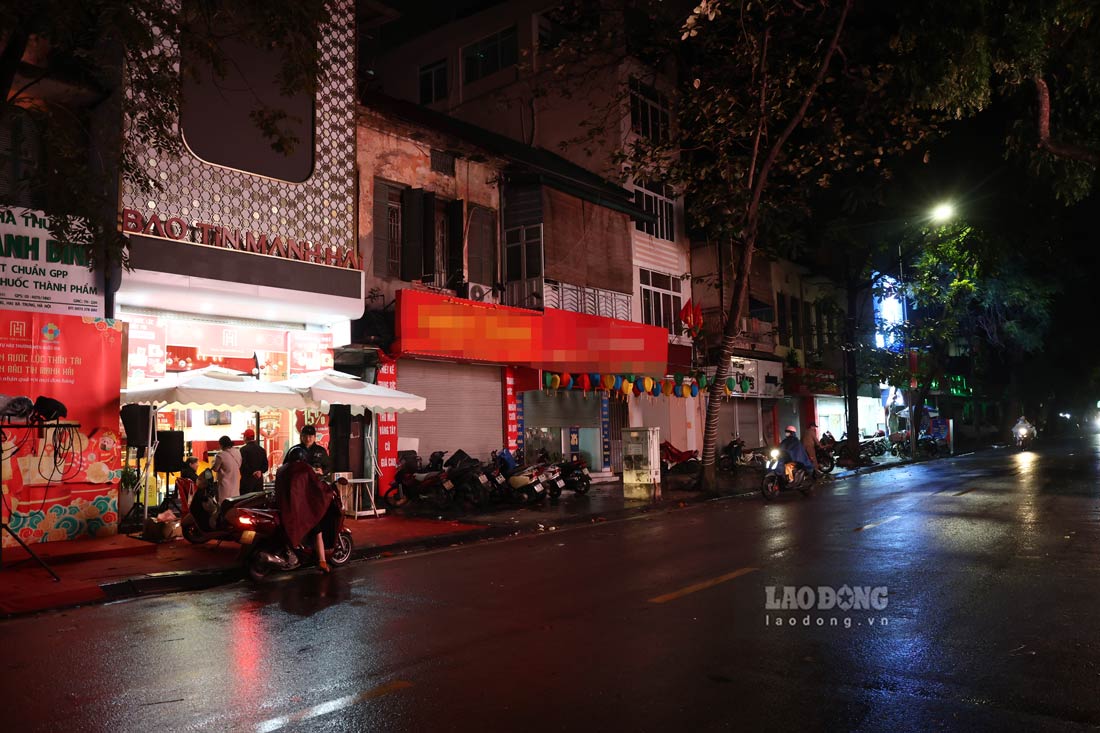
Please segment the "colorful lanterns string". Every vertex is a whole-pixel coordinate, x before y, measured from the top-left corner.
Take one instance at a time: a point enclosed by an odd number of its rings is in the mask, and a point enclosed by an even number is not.
[[[697,383],[691,385],[690,389],[690,393],[692,397],[697,397],[699,393],[700,389],[699,385]]]
[[[551,389],[558,389],[561,384],[561,379],[559,375],[553,374],[550,380],[550,385]]]

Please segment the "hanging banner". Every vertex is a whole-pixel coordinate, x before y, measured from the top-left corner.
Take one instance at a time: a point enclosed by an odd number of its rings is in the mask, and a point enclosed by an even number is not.
[[[127,378],[139,384],[141,380],[163,378],[166,373],[166,358],[167,328],[163,318],[143,315],[127,315],[122,318],[128,323],[127,338]]]
[[[40,395],[60,401],[68,413],[55,428],[18,428],[5,425],[2,458],[2,517],[21,540],[30,543],[112,535],[117,532],[117,487],[120,477],[119,400],[123,322],[64,315],[0,310],[0,394],[36,400]],[[2,545],[16,544],[5,532]]]
[[[96,284],[95,274],[89,269],[85,250],[81,247],[62,243],[52,239],[49,230],[49,221],[43,212],[31,209],[0,207],[0,308],[60,314],[98,316],[104,312],[104,299]]]
[[[609,398],[605,392],[601,399],[600,418],[601,416],[601,441],[602,463],[601,469],[605,471],[611,469],[611,438]]]
[[[286,351],[289,356],[289,367],[291,375],[334,368],[333,348],[333,335],[329,333],[300,331],[288,331],[286,338]]]
[[[503,367],[504,377],[503,381],[504,389],[504,434],[505,446],[514,454],[517,448],[517,439],[519,431],[517,408],[516,381],[512,367]]]
[[[398,460],[397,449],[397,413],[377,413],[377,453],[379,469],[376,493],[381,494],[388,488],[396,476]],[[376,382],[380,386],[397,390],[396,361],[380,354]]]

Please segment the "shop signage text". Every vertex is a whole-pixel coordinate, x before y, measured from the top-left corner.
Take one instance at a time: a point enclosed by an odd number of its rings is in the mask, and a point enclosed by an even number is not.
[[[506,447],[515,454],[518,446],[517,442],[519,430],[519,422],[517,402],[521,399],[517,397],[514,370],[510,367],[504,367],[504,406],[505,412],[504,437]]]
[[[40,211],[18,208],[0,208],[0,307],[31,311],[93,316],[102,314],[103,298],[95,282],[95,274],[89,269],[86,251],[82,247],[60,242],[50,238],[49,219]]]
[[[356,251],[349,247],[326,247],[307,240],[242,230],[233,227],[198,221],[190,222],[178,216],[162,217],[154,213],[147,217],[140,211],[124,207],[122,214],[122,230],[126,233],[132,233],[178,241],[268,255],[293,260],[327,265],[350,269],[359,269],[359,263]]]
[[[396,476],[398,459],[397,442],[397,413],[386,412],[377,414],[377,455],[380,472],[376,483],[377,487],[388,488]],[[376,381],[379,386],[397,390],[396,361],[380,355]]]

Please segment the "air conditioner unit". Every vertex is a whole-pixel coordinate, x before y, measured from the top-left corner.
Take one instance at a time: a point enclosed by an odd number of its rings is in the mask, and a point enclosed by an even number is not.
[[[468,300],[490,303],[495,303],[499,302],[498,296],[493,290],[491,286],[473,283],[469,283]]]

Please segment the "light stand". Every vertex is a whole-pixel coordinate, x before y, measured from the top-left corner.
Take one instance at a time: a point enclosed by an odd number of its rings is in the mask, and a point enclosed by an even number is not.
[[[33,559],[52,576],[55,582],[60,582],[60,577],[11,529],[8,523],[0,520],[0,539],[3,531],[7,531],[28,554]],[[0,424],[0,451],[6,440],[5,427],[12,428],[42,428],[42,424],[34,424],[24,423],[14,424],[10,423],[6,425]],[[0,485],[3,485],[3,476],[5,459],[0,454]],[[2,567],[2,542],[0,542],[0,567]],[[11,457],[13,458],[18,451],[17,446]],[[66,425],[66,427],[79,427],[79,425]]]

